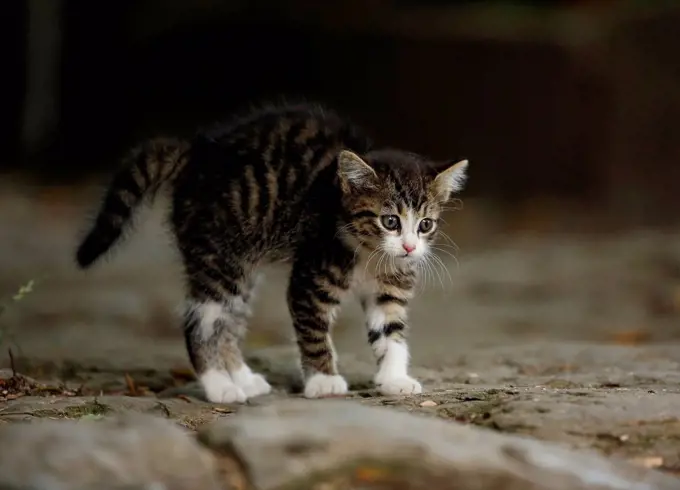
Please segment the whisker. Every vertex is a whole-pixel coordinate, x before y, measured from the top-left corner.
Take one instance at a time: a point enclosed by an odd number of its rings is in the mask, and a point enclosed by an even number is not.
[[[442,283],[441,278],[429,259],[429,257],[426,257],[426,263],[428,267],[428,268],[431,272],[431,274],[433,286],[435,285],[435,277],[440,280],[439,281],[441,285]]]
[[[435,254],[431,254],[430,257],[431,255],[432,260],[434,260],[448,277],[450,284],[453,285],[453,280],[449,271],[442,259]]]
[[[338,238],[338,237],[342,232],[351,230],[354,226],[353,223],[349,223],[339,227],[334,236],[334,238]]]
[[[437,267],[436,268],[437,263],[432,263],[432,258],[435,257],[433,254],[427,254],[426,259],[431,266],[438,278],[443,291],[444,287],[444,282],[440,273]]]
[[[433,246],[430,248],[439,252],[444,253],[451,257],[454,261],[456,265],[456,268],[458,269],[460,268],[460,264],[458,259],[455,255],[448,251],[443,249],[441,249],[435,246]]]
[[[416,293],[422,293],[425,289],[427,277],[425,273],[424,268],[420,260],[419,262],[416,263],[416,274],[417,278],[416,287]]]
[[[459,250],[459,246],[451,239],[449,235],[442,231],[440,231],[440,236],[441,236],[447,240],[452,246]]]
[[[382,252],[381,247],[378,247],[370,253],[365,265],[364,270],[364,274],[365,276],[368,272],[369,265],[371,260],[375,257]]]
[[[376,264],[375,270],[379,273],[381,264],[382,264],[386,257],[386,254],[381,246],[377,249],[379,250],[381,254]]]

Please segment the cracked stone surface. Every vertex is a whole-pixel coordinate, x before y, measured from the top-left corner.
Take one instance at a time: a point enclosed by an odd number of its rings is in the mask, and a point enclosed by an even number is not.
[[[327,401],[312,404],[299,400],[250,409],[239,416],[209,425],[198,436],[209,448],[235,451],[248,469],[255,487],[261,489],[298,488],[446,488],[469,489],[495,488],[502,489],[648,489],[677,488],[679,481],[660,473],[647,471],[586,452],[569,451],[557,446],[521,437],[503,435],[487,430],[371,407],[358,407],[347,402]]]
[[[680,232],[623,232],[606,236],[506,236],[487,230],[478,230],[457,255],[459,263],[445,259],[449,272],[431,282],[414,303],[412,318],[413,375],[423,382],[425,393],[412,397],[380,397],[370,382],[375,369],[357,305],[350,302],[339,319],[335,334],[341,369],[351,383],[350,404],[368,406],[525,437],[660,470],[671,476],[680,474],[680,280]],[[56,203],[0,192],[0,295],[8,297],[30,278],[45,278],[21,302],[11,304],[0,319],[0,428],[19,422],[79,421],[136,413],[164,418],[192,432],[216,421],[234,420],[256,407],[273,407],[300,396],[290,324],[284,301],[285,268],[273,268],[259,293],[247,348],[249,363],[269,379],[275,391],[244,406],[219,406],[206,403],[188,367],[176,309],[182,297],[176,256],[159,224],[159,207],[141,215],[137,232],[98,267],[86,273],[74,270],[71,255],[88,207],[96,195],[91,188]],[[490,221],[479,203],[467,202],[465,212],[451,216],[451,234]],[[7,353],[11,347],[18,376],[14,376]]]

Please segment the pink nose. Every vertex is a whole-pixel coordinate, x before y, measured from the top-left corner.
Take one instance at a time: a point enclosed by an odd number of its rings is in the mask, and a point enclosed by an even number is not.
[[[416,246],[414,245],[409,245],[405,243],[402,244],[402,245],[404,249],[407,253],[409,253],[413,252],[416,248]]]

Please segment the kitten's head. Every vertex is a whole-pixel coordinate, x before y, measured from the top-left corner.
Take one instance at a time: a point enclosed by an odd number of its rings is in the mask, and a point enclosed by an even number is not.
[[[343,204],[348,216],[346,230],[362,247],[371,250],[378,250],[398,260],[417,261],[426,255],[436,234],[443,205],[457,192],[462,189],[466,178],[467,160],[445,165],[437,165],[417,155],[395,150],[385,150],[373,151],[361,156],[345,149],[338,156],[338,174],[343,196]]]

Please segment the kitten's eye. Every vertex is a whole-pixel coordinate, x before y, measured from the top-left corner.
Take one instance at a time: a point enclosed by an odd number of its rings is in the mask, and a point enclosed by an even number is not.
[[[426,233],[430,232],[433,229],[434,225],[434,221],[429,218],[425,218],[420,222],[419,227],[419,232],[422,233]]]
[[[394,215],[382,215],[381,218],[381,223],[386,229],[391,231],[396,230],[400,227],[400,221],[398,217]]]

